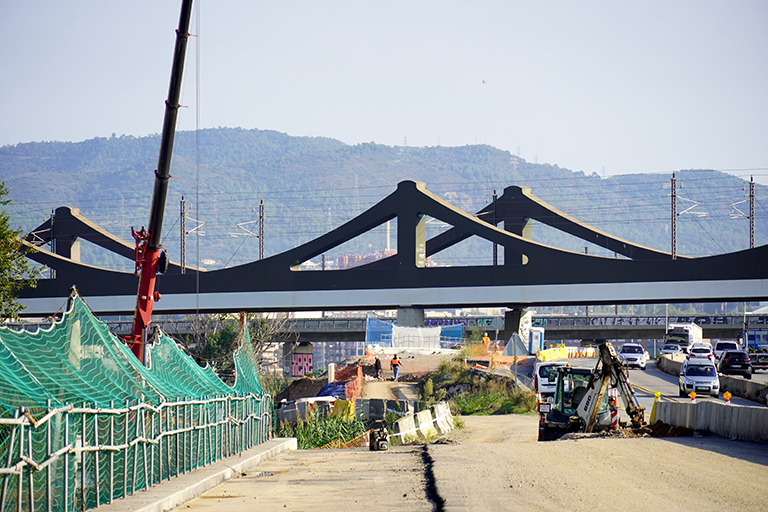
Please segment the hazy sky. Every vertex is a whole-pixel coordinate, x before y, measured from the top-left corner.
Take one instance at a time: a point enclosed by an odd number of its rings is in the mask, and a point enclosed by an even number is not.
[[[352,144],[372,141],[386,145],[449,146],[484,143],[516,153],[526,160],[606,175],[697,168],[723,169],[768,185],[768,5],[766,1],[486,1],[313,1],[199,0],[191,32],[199,34],[199,91],[196,86],[197,39],[190,39],[182,103],[178,129],[194,130],[199,100],[199,126],[271,129],[297,136],[327,136]],[[181,0],[0,0],[0,145],[47,140],[76,141],[114,134],[139,136],[160,133]]]

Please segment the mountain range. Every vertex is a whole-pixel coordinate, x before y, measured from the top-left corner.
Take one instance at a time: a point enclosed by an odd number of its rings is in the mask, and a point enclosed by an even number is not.
[[[418,147],[380,145],[373,142],[355,145],[324,137],[295,137],[270,130],[226,128],[177,133],[162,236],[171,258],[178,261],[181,249],[181,203],[184,199],[187,264],[213,269],[240,264],[259,258],[259,203],[264,203],[264,253],[267,257],[304,243],[342,224],[390,194],[401,180],[423,180],[430,191],[470,213],[479,211],[508,185],[530,186],[532,193],[571,216],[621,238],[669,252],[671,217],[671,172],[602,177],[549,164],[531,163],[509,152],[486,145]],[[157,134],[144,137],[114,136],[77,142],[33,142],[0,147],[0,178],[9,186],[12,203],[6,207],[13,226],[28,232],[44,222],[58,206],[79,207],[83,215],[125,240],[131,241],[130,228],[147,225],[160,138]],[[677,252],[687,256],[704,256],[747,249],[749,245],[748,220],[738,212],[749,213],[748,182],[726,173],[710,170],[677,170],[675,174],[678,200]],[[396,223],[389,228],[389,245],[385,225],[325,255],[330,268],[343,254],[368,254],[394,248]],[[491,264],[492,246],[487,241],[471,239],[432,258],[434,264],[451,265]],[[612,257],[604,250],[538,223],[533,226],[533,240],[565,249]],[[768,244],[768,187],[755,185],[755,245]],[[81,251],[84,262],[132,272],[134,263],[85,243]],[[428,237],[447,228],[437,219],[429,219]]]

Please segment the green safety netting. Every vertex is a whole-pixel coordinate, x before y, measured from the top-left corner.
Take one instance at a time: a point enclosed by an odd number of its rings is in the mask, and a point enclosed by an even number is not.
[[[71,511],[93,508],[258,444],[272,436],[272,398],[261,389],[247,327],[240,333],[239,346],[234,355],[236,378],[234,387],[223,382],[210,366],[201,367],[173,340],[158,329],[147,351],[149,367],[142,365],[127,346],[102,321],[95,317],[81,298],[73,292],[67,311],[48,328],[31,332],[0,326],[0,469],[0,510]]]
[[[236,377],[234,388],[243,393],[251,393],[259,395],[265,393],[259,382],[255,357],[251,343],[244,340],[250,340],[247,322],[244,321],[238,350],[234,354]]]
[[[160,330],[156,335],[154,343],[147,350],[149,365],[149,372],[153,380],[165,396],[170,397],[203,396],[214,394],[227,394],[234,391],[218,377],[211,366],[201,367],[188,355],[181,350],[174,341]]]
[[[34,410],[46,406],[49,398],[53,405],[69,403],[79,405],[83,403],[97,407],[107,407],[124,404],[125,400],[155,404],[176,398],[238,393],[264,394],[256,370],[256,364],[246,325],[240,336],[239,346],[234,355],[236,375],[235,385],[230,387],[221,380],[210,366],[201,367],[162,331],[158,331],[148,350],[150,364],[147,368],[138,361],[127,346],[100,320],[92,314],[85,303],[78,295],[74,295],[68,310],[48,328],[33,332],[0,327],[0,409],[6,418],[21,406]]]

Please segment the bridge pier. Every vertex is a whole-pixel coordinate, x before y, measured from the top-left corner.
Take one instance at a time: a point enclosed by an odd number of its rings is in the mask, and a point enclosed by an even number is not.
[[[525,308],[514,307],[506,309],[504,319],[503,339],[508,342],[513,333],[517,332],[527,347],[532,320],[532,312]]]
[[[401,327],[425,327],[425,317],[423,308],[398,308],[397,313],[397,325]]]

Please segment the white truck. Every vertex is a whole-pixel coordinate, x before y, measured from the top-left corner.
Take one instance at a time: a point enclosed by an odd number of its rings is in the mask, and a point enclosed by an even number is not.
[[[694,323],[670,323],[667,328],[664,340],[665,344],[672,343],[680,345],[684,352],[688,353],[690,348],[693,343],[702,342],[703,338],[703,332],[701,327]]]

